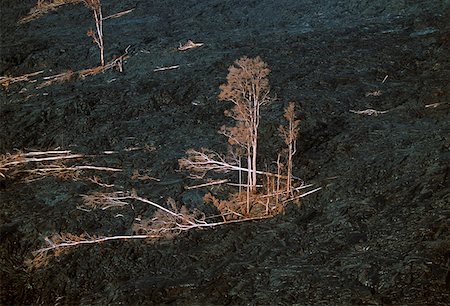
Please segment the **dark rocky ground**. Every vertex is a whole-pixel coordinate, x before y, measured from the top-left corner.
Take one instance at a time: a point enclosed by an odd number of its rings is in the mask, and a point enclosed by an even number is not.
[[[265,221],[233,224],[209,230],[192,231],[167,240],[148,243],[141,241],[122,241],[77,248],[52,259],[46,267],[29,271],[23,263],[43,242],[43,237],[53,232],[88,233],[92,235],[129,234],[133,218],[153,212],[137,202],[133,210],[83,212],[77,209],[82,195],[102,188],[85,181],[65,181],[51,177],[28,183],[17,180],[3,180],[0,184],[0,271],[1,305],[125,304],[130,305],[179,304],[332,305],[445,305],[450,302],[450,106],[450,1],[348,1],[326,0],[278,1],[195,0],[175,1],[103,1],[104,15],[135,7],[133,13],[104,22],[107,59],[120,54],[130,45],[124,74],[112,71],[35,90],[36,83],[19,83],[0,93],[0,153],[61,148],[96,156],[78,163],[123,168],[120,174],[100,174],[101,179],[121,190],[136,189],[140,195],[161,203],[168,197],[208,211],[199,199],[206,190],[186,191],[183,186],[193,183],[178,168],[177,161],[188,148],[208,147],[225,153],[225,139],[216,132],[227,120],[222,112],[230,105],[218,102],[219,84],[224,83],[228,66],[241,56],[261,56],[271,68],[270,81],[276,101],[264,111],[261,132],[261,167],[273,161],[282,143],[276,134],[285,104],[295,100],[300,114],[301,126],[294,172],[305,180],[325,187],[319,192],[304,199],[300,206],[289,206],[284,214]],[[67,6],[25,25],[15,23],[34,5],[34,1],[1,0],[1,51],[0,75],[19,75],[45,69],[45,75],[97,66],[99,54],[85,33],[93,25],[90,12],[81,5]],[[182,53],[175,48],[189,38],[206,44],[201,48]],[[132,181],[131,174],[137,169],[162,181]],[[349,111],[369,109],[389,111],[378,116],[363,116]],[[176,71],[153,72],[154,67],[181,65]],[[119,153],[106,156],[98,153],[112,149]],[[133,146],[147,149],[126,151]],[[380,90],[380,96],[366,94]]]

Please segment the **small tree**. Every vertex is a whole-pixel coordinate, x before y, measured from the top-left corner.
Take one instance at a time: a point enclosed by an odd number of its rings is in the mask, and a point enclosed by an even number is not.
[[[254,216],[267,216],[279,213],[288,202],[297,200],[321,189],[320,187],[302,194],[301,191],[313,185],[302,185],[294,187],[292,181],[297,178],[292,176],[293,166],[293,156],[296,152],[296,143],[299,122],[295,117],[295,106],[292,102],[285,110],[284,116],[288,122],[288,126],[280,126],[279,131],[287,147],[284,151],[287,155],[287,176],[282,174],[284,168],[281,162],[281,154],[278,155],[277,164],[277,173],[266,172],[257,169],[258,130],[261,117],[261,107],[270,102],[269,96],[268,67],[259,57],[252,59],[244,57],[235,62],[229,69],[227,83],[220,86],[221,91],[219,97],[220,101],[229,101],[233,103],[233,108],[224,113],[236,120],[236,125],[229,127],[224,125],[219,132],[227,136],[231,151],[226,158],[215,152],[207,149],[197,150],[192,149],[187,151],[187,157],[179,160],[180,168],[188,170],[193,178],[203,179],[208,172],[227,173],[235,171],[239,173],[239,184],[237,184],[224,180],[189,187],[198,188],[225,183],[231,186],[239,186],[239,192],[230,194],[226,200],[216,199],[211,193],[206,196],[205,201],[214,204],[219,210],[224,220]],[[246,173],[246,196],[241,193],[241,173]],[[265,180],[257,181],[257,175],[265,176]],[[243,156],[247,164],[242,165],[241,160]],[[256,191],[257,186],[262,189]]]
[[[260,107],[270,102],[268,94],[270,89],[269,82],[267,77],[270,71],[266,63],[262,61],[260,57],[253,58],[243,57],[238,60],[229,68],[229,72],[227,76],[227,83],[220,86],[221,91],[219,95],[219,100],[232,102],[234,105],[232,109],[224,113],[238,122],[235,127],[223,127],[221,132],[228,137],[230,145],[236,145],[244,149],[247,159],[247,167],[248,171],[247,180],[247,186],[249,191],[255,191],[257,182],[257,159],[258,137],[258,129],[260,122]]]
[[[103,18],[101,4],[101,0],[84,0],[85,5],[92,10],[94,18],[96,25],[96,33],[91,28],[86,34],[93,39],[93,41],[98,47],[100,51],[101,66],[105,66],[104,56],[104,52],[103,29]]]
[[[286,192],[290,193],[292,189],[292,179],[293,161],[293,157],[296,152],[296,140],[298,136],[299,128],[298,128],[300,121],[296,120],[295,107],[295,103],[291,101],[285,109],[284,117],[288,122],[287,126],[280,125],[279,130],[280,135],[283,139],[287,147],[287,173]]]

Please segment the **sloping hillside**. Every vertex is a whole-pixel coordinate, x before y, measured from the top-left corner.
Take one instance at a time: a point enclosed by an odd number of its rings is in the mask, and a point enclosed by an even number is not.
[[[447,305],[450,299],[450,1],[436,1],[238,0],[183,1],[103,0],[104,17],[133,8],[129,14],[104,20],[105,56],[108,60],[126,53],[122,72],[111,70],[81,79],[76,73],[71,79],[42,87],[49,76],[98,66],[100,53],[85,32],[95,27],[91,11],[81,4],[65,5],[28,23],[17,23],[35,5],[35,1],[1,0],[0,76],[17,76],[40,71],[28,80],[7,84],[0,93],[0,154],[56,150],[69,150],[84,157],[70,161],[70,165],[116,168],[121,172],[82,171],[74,176],[47,176],[25,180],[25,173],[0,179],[0,303],[6,305],[159,305],[163,304],[196,305],[295,305]],[[295,100],[301,122],[294,164],[294,175],[323,189],[302,199],[300,205],[288,205],[284,213],[268,219],[184,232],[171,238],[148,241],[122,240],[73,248],[49,260],[45,266],[29,269],[25,263],[53,232],[96,236],[131,235],[134,220],[151,216],[155,209],[139,201],[114,210],[82,210],[83,195],[99,192],[134,190],[141,196],[164,205],[168,198],[209,215],[216,211],[202,199],[209,190],[222,195],[230,189],[219,187],[185,189],[195,183],[177,165],[188,149],[206,147],[226,154],[226,138],[217,131],[231,120],[223,114],[231,105],[218,101],[219,85],[226,81],[227,69],[240,56],[260,57],[269,65],[272,104],[263,109],[259,139],[260,169],[272,166],[283,143],[276,130],[283,121],[283,108]],[[183,52],[176,49],[190,39],[205,45]]]

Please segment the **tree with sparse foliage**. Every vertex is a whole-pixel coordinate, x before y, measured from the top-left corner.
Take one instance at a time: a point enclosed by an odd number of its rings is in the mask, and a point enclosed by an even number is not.
[[[229,143],[243,148],[246,155],[247,163],[247,186],[250,192],[255,192],[257,181],[257,160],[258,138],[258,130],[261,116],[260,111],[262,106],[270,102],[269,95],[270,88],[268,79],[267,77],[270,71],[266,63],[259,57],[253,58],[243,57],[238,60],[229,68],[229,72],[227,76],[227,83],[220,86],[221,91],[219,95],[219,100],[232,102],[234,105],[232,109],[225,112],[226,115],[236,120],[236,125],[232,127],[223,127],[221,131],[229,139]]]

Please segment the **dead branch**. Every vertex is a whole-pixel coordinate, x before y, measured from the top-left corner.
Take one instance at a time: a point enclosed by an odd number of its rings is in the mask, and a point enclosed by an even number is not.
[[[80,238],[80,240],[64,239],[63,238],[62,242],[56,243],[47,238],[45,239],[49,246],[45,247],[33,252],[34,257],[35,256],[41,253],[47,252],[51,250],[62,248],[72,247],[80,245],[95,244],[107,241],[118,240],[141,239],[156,238],[161,236],[149,235],[116,235],[118,236],[100,237],[94,238],[88,239],[90,238]]]
[[[104,193],[100,192],[96,192],[89,195],[81,195],[82,199],[83,197],[84,207],[91,209],[98,209],[105,210],[111,208],[122,207],[130,204],[124,201],[124,197],[128,196],[126,193],[120,192]]]
[[[79,178],[80,171],[89,170],[98,171],[117,172],[122,171],[122,169],[107,167],[88,165],[84,165],[66,166],[61,162],[71,159],[83,158],[86,155],[80,154],[74,154],[69,151],[48,151],[44,152],[35,152],[23,153],[19,152],[14,154],[7,154],[0,156],[0,176],[6,179],[6,176],[13,177],[18,174],[27,174],[25,180],[29,182],[38,178],[41,178],[49,176],[55,176],[64,179],[71,179],[75,180]],[[30,163],[34,164],[34,169],[22,169],[20,168]]]
[[[138,231],[142,231],[146,234],[120,235],[105,237],[92,237],[88,235],[82,235],[78,236],[69,233],[57,234],[45,239],[46,246],[37,250],[32,253],[34,257],[26,262],[30,268],[38,268],[48,263],[50,257],[49,252],[52,251],[54,256],[56,256],[66,249],[73,247],[85,245],[96,244],[109,241],[139,239],[148,239],[165,237],[169,233],[178,233],[195,229],[211,228],[232,223],[245,222],[265,219],[273,216],[268,214],[263,216],[247,217],[235,210],[230,205],[225,211],[220,211],[224,221],[207,223],[204,216],[200,219],[193,213],[188,212],[184,206],[180,209],[176,209],[175,200],[168,201],[171,207],[170,209],[149,200],[138,196],[135,192],[113,192],[111,193],[99,193],[83,196],[86,205],[92,208],[96,208],[105,209],[113,207],[121,207],[127,205],[131,205],[129,201],[136,200],[153,206],[158,209],[153,219],[149,220],[137,220],[140,224],[135,224],[134,229]],[[300,198],[322,189],[317,188],[299,196]],[[227,217],[233,215],[239,218],[234,220]],[[91,211],[87,209],[79,208],[85,211]]]
[[[440,106],[442,104],[446,105],[444,104],[446,103],[431,103],[433,104],[429,104],[425,105],[425,108],[436,108]]]
[[[132,12],[135,9],[130,9],[125,11],[124,11],[110,15],[106,17],[103,17],[103,20],[111,19],[120,17],[127,14]]]
[[[73,234],[66,234],[54,235],[50,238],[44,238],[47,246],[39,249],[31,253],[36,257],[29,262],[31,266],[39,267],[32,262],[34,261],[38,261],[42,256],[47,254],[50,251],[59,251],[59,250],[83,245],[96,244],[109,241],[138,239],[142,240],[163,237],[159,234],[129,235],[120,235],[104,237],[88,237],[72,235]],[[245,222],[265,219],[269,218],[266,216],[258,217],[236,220],[232,220],[225,222],[203,223],[199,224],[185,225],[180,224],[178,228],[174,228],[170,230],[186,231],[198,228],[210,228],[232,223]]]
[[[177,69],[181,66],[179,65],[172,65],[174,66],[163,67],[159,67],[154,69],[153,71],[156,72],[170,70]]]
[[[350,110],[350,112],[361,115],[369,115],[369,116],[373,115],[378,116],[380,114],[384,114],[389,112],[389,110],[383,111],[379,111],[372,109],[367,109],[365,110],[358,111],[354,110]]]
[[[180,46],[178,48],[179,51],[187,51],[187,50],[196,48],[200,47],[204,45],[203,43],[195,43],[191,40],[189,40],[183,45],[182,46],[180,42]]]
[[[74,72],[70,70],[69,71],[55,75],[51,76],[44,77],[43,79],[46,80],[46,81],[37,86],[36,89],[41,89],[41,88],[49,86],[55,83],[60,83],[65,82],[71,80],[74,75]]]
[[[300,195],[299,196],[290,198],[285,201],[285,203],[297,200],[298,199],[305,197],[322,189],[322,187],[318,187],[318,188],[312,190]]]
[[[20,20],[17,22],[22,24],[25,23],[29,22],[57,9],[61,6],[68,4],[75,4],[80,3],[84,0],[51,0],[47,1],[43,0],[38,0],[36,6],[32,8],[28,14],[20,19]]]
[[[35,72],[31,73],[30,73],[15,77],[10,77],[4,76],[0,77],[0,82],[1,86],[5,89],[8,89],[10,85],[15,83],[22,82],[36,82],[36,80],[31,80],[30,78],[43,73],[45,71],[43,70]]]
[[[382,95],[382,91],[380,90],[374,90],[376,91],[368,92],[367,92],[365,96],[367,97],[372,96],[377,97]]]
[[[261,197],[265,198],[266,197],[274,197],[276,196],[289,194],[290,192],[286,190],[282,191],[281,191],[273,193],[262,195]],[[297,192],[303,189],[305,189],[313,186],[315,184],[309,184],[305,185],[298,187],[292,189],[292,192]]]
[[[228,183],[229,181],[228,179],[224,179],[222,180],[214,181],[202,184],[191,186],[187,186],[184,188],[188,190],[195,189],[210,186],[224,184],[224,183]]]
[[[127,53],[124,54],[110,61],[102,66],[99,66],[92,68],[81,70],[77,72],[78,76],[83,79],[87,77],[88,76],[95,75],[99,73],[102,73],[110,69],[115,69],[119,71],[119,72],[123,72],[123,61],[129,57]]]
[[[92,177],[88,177],[87,180],[102,187],[107,188],[111,188],[115,186],[114,184],[108,184],[101,182],[100,178],[96,177],[98,176],[94,176]]]
[[[199,151],[191,149],[186,152],[187,156],[186,158],[179,159],[179,164],[181,169],[185,169],[190,172],[192,177],[198,179],[202,178],[210,171],[221,173],[226,173],[232,171],[241,171],[245,172],[254,171],[247,168],[240,167],[229,163],[222,157],[218,153],[211,150],[205,149]],[[278,177],[286,179],[287,177],[285,176],[263,171],[256,171],[256,173],[268,176]]]
[[[69,151],[47,151],[45,152],[35,152],[23,153],[19,152],[14,154],[8,154],[0,155],[0,176],[5,177],[7,176],[4,174],[10,171],[21,165],[29,163],[43,162],[50,161],[57,161],[69,159],[81,158],[85,156],[81,154],[73,154]]]
[[[139,170],[138,169],[134,169],[136,170],[133,170],[133,173],[131,177],[132,180],[138,180],[142,181],[151,180],[159,182],[161,181],[160,179],[150,176],[146,174],[140,174]]]
[[[119,172],[123,169],[105,167],[93,166],[73,166],[69,167],[57,165],[50,165],[48,166],[43,166],[35,169],[27,170],[21,170],[16,172],[21,173],[33,173],[33,174],[37,173],[45,175],[49,173],[49,172],[53,172],[74,171],[72,172],[83,170],[91,170],[102,171]]]

